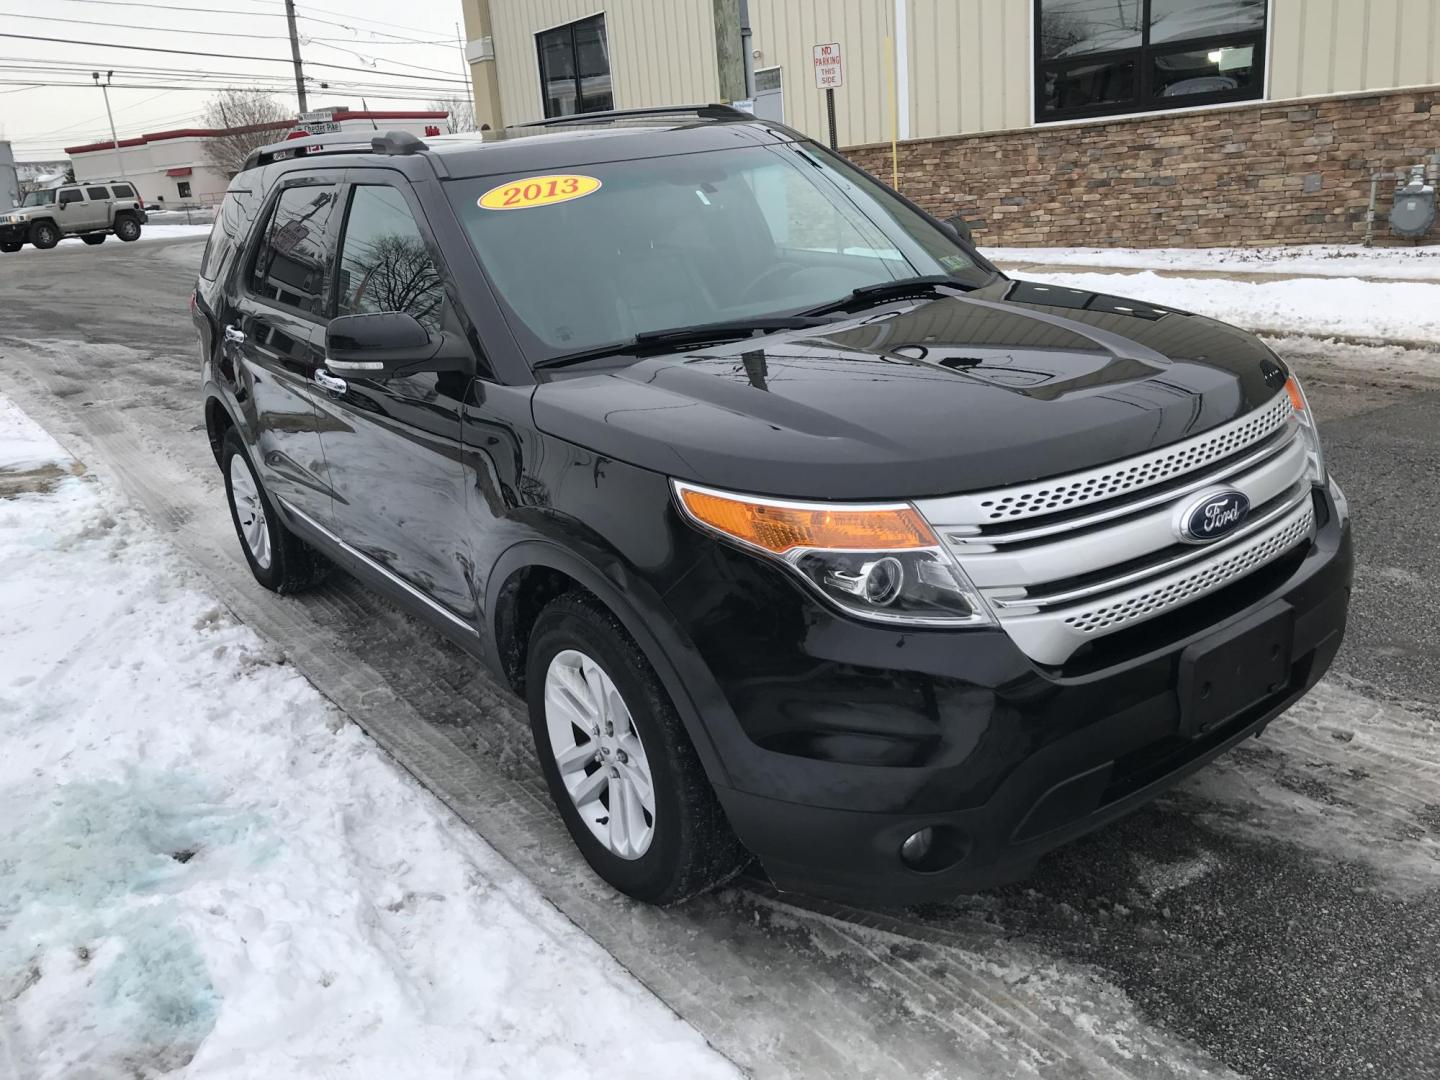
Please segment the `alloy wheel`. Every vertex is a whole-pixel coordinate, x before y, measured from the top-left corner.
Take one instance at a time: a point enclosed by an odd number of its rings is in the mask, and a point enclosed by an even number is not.
[[[231,496],[241,533],[253,559],[263,569],[268,569],[271,561],[271,546],[270,535],[263,502],[260,497],[257,485],[247,464],[238,453],[231,456],[229,471],[231,484]]]
[[[592,658],[574,649],[558,652],[547,669],[544,688],[545,718],[551,751],[566,790],[593,836],[611,853],[626,860],[640,859],[649,848],[654,836],[656,805],[650,767],[630,711],[614,683]]]

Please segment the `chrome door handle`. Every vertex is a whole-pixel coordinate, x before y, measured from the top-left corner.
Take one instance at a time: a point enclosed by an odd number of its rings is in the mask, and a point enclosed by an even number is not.
[[[246,339],[245,333],[237,327],[233,326],[226,326],[224,329],[224,338],[227,342],[238,343],[243,343]]]
[[[314,374],[314,381],[323,388],[335,394],[344,394],[348,388],[346,381],[332,375],[323,368],[318,368]]]

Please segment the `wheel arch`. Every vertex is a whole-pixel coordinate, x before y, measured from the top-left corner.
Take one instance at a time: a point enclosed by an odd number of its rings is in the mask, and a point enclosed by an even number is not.
[[[718,688],[658,597],[613,555],[604,560],[610,572],[600,570],[599,562],[578,555],[573,547],[539,539],[516,543],[502,554],[491,571],[484,609],[488,632],[483,635],[489,666],[523,697],[525,693],[524,670],[530,632],[539,613],[551,598],[574,588],[586,592],[612,613],[648,660],[669,695],[713,784],[729,787],[730,779],[709,723],[701,717],[721,716],[729,710]]]
[[[216,395],[212,393],[206,396],[204,414],[207,437],[217,466],[221,464],[224,438],[230,428],[241,428],[231,413],[228,406]]]

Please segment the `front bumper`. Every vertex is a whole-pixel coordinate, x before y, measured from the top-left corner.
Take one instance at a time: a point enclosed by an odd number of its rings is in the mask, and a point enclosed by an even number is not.
[[[0,222],[0,243],[22,243],[28,240],[29,222]]]
[[[717,789],[731,823],[778,887],[867,904],[907,904],[946,898],[1022,877],[1044,853],[1134,809],[1241,740],[1260,731],[1323,677],[1342,641],[1353,569],[1348,513],[1337,486],[1313,492],[1319,525],[1315,542],[1202,601],[1148,625],[1070,669],[1037,667],[1001,631],[899,632],[835,616],[760,561],[718,545],[710,567],[686,580],[709,580],[706,590],[690,596],[682,585],[665,598],[694,639],[746,739],[724,739],[728,784]],[[1196,736],[1183,734],[1178,674],[1184,649],[1223,636],[1259,612],[1286,608],[1294,615],[1289,678],[1223,722]],[[901,860],[904,838],[927,826],[937,830],[937,862],[917,871]],[[717,572],[747,600],[716,611]]]

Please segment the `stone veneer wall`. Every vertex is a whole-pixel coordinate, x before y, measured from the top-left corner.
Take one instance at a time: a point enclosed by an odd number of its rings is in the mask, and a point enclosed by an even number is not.
[[[1370,173],[1415,165],[1440,151],[1440,86],[1419,89],[1245,105],[1228,108],[904,142],[899,147],[900,189],[939,218],[964,213],[982,246],[1209,246],[1360,241],[1364,233]],[[859,165],[887,182],[892,178],[890,144],[851,147],[844,152]],[[1395,184],[1381,180],[1377,243],[1410,244],[1391,235],[1383,219]],[[1440,228],[1421,242],[1440,243]]]

